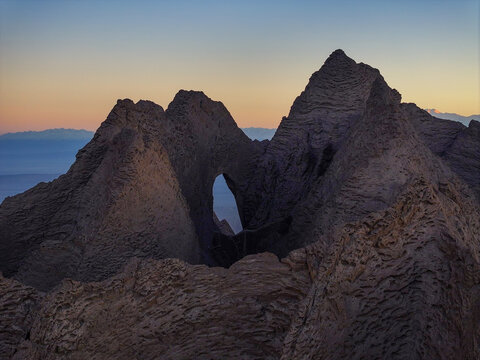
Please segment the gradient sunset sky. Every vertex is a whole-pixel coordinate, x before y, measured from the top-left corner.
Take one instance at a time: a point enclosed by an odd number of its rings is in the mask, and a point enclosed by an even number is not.
[[[307,83],[310,75],[320,67],[331,52],[339,47],[358,62],[363,62],[379,69],[390,86],[400,91],[404,102],[414,102],[421,107],[468,115],[480,113],[479,34],[480,0],[336,1],[182,1],[56,1],[0,0],[0,133],[61,127],[95,130],[105,118],[118,98],[149,99],[166,108],[179,89],[203,90],[210,98],[223,102],[241,127],[276,127]]]

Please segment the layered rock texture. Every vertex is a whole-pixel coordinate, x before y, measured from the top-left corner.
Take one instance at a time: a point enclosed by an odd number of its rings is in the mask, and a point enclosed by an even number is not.
[[[389,87],[377,69],[356,62],[337,49],[312,77],[271,141],[251,141],[243,134],[223,105],[198,92],[180,91],[166,110],[148,101],[120,100],[66,175],[2,202],[0,209],[0,306],[0,357],[20,359],[374,359],[480,359],[480,123],[472,121],[468,127],[456,122],[437,119],[412,104],[403,104],[399,93]],[[212,185],[218,174],[223,174],[236,199],[244,230],[235,236],[227,223],[218,221],[212,209]]]

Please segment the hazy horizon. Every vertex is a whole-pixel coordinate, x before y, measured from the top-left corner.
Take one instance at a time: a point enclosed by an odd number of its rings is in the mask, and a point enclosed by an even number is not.
[[[68,127],[70,128],[60,127],[57,128],[44,128],[36,130],[32,130],[30,129],[17,131],[5,132],[0,132],[0,136],[9,134],[28,133],[35,133],[47,131],[52,130],[67,130],[82,131],[86,131],[94,133],[98,128],[93,129],[79,128]],[[473,119],[479,121],[476,118],[480,117],[480,114],[476,114],[464,115],[455,113],[447,112],[441,112],[434,108],[426,108],[422,110],[424,110],[431,114],[440,118],[454,121],[462,122],[452,117],[448,117],[448,115],[455,115],[469,119],[471,117]],[[269,128],[257,126],[250,126],[248,127],[239,127],[243,130],[250,129],[277,130],[278,126]],[[447,115],[443,118],[442,115]],[[467,126],[469,124],[463,124]]]

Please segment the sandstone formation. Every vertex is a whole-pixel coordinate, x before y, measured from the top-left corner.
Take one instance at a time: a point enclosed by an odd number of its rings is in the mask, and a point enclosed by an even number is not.
[[[31,328],[36,310],[38,310],[38,303],[41,297],[35,289],[24,285],[12,279],[6,279],[0,274],[0,359],[10,359],[17,351],[18,346],[21,341],[29,338]]]
[[[131,261],[122,273],[101,283],[83,283],[65,280],[58,289],[46,297],[30,332],[30,338],[22,343],[14,359],[102,359],[106,358],[123,359],[204,359],[249,358],[274,359],[279,357],[283,339],[300,300],[304,298],[311,282],[303,263],[293,265],[282,263],[272,254],[261,254],[243,259],[230,268],[209,268],[204,265],[193,266],[176,259]],[[65,324],[60,329],[57,324]]]
[[[336,151],[341,147],[351,126],[362,117],[373,82],[380,77],[379,71],[363,64],[358,64],[346,56],[343,51],[337,50],[331,54],[321,69],[313,74],[306,88],[293,104],[288,117],[283,118],[261,161],[254,180],[251,184],[266,187],[260,193],[260,197],[248,227],[253,227],[277,221],[289,216],[296,205],[309,191],[317,178],[322,176],[330,164]]]
[[[286,338],[282,352],[282,359],[476,359],[480,356],[478,345],[479,336],[480,276],[478,244],[480,226],[477,208],[462,196],[450,183],[434,187],[422,178],[411,184],[393,206],[386,210],[370,214],[359,222],[349,224],[331,238],[309,245],[305,250],[316,267],[316,277]]]
[[[208,242],[216,228],[213,221],[212,198],[212,186],[217,175],[225,172],[241,210],[243,201],[239,190],[249,172],[249,164],[263,148],[259,142],[249,140],[237,126],[223,105],[211,100],[202,93],[180,91],[166,111],[152,102],[141,101],[136,104],[129,100],[119,101],[95,135],[92,141],[78,153],[77,160],[66,174],[48,184],[43,183],[24,193],[5,200],[0,208],[0,268],[6,276],[13,276],[25,283],[44,290],[49,289],[66,277],[87,281],[104,279],[114,274],[131,257],[165,258],[176,257],[192,263],[209,262]]]
[[[480,124],[473,120],[467,128],[459,123],[435,118],[413,104],[403,104],[399,93],[389,87],[377,69],[355,62],[339,49],[332,54],[296,100],[271,141],[250,141],[238,128],[225,107],[199,92],[180,91],[166,110],[150,102],[119,101],[92,140],[78,155],[76,162],[65,176],[4,201],[0,207],[0,267],[5,276],[0,279],[0,332],[0,356],[16,359],[224,359],[480,359]],[[218,174],[223,174],[237,201],[244,230],[235,236],[226,222],[219,221],[212,209],[212,185]]]

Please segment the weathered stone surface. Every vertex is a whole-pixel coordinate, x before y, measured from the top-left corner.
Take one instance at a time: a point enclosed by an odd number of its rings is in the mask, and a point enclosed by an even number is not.
[[[438,173],[444,171],[443,166],[428,149],[419,138],[400,107],[400,99],[396,90],[391,90],[383,80],[379,78],[372,85],[370,95],[366,103],[365,114],[349,129],[344,143],[335,154],[329,167],[322,176],[317,177],[312,188],[301,201],[297,203],[292,212],[293,221],[289,233],[284,241],[287,250],[307,245],[318,235],[331,234],[348,222],[360,220],[370,213],[385,209],[392,205],[412,179],[423,177],[434,183],[438,182]]]
[[[402,108],[403,109],[422,139],[435,155],[441,156],[450,148],[457,137],[465,128],[463,124],[453,121],[436,118],[432,116],[427,112],[421,109],[417,105],[410,103],[405,104],[401,104]]]
[[[6,276],[13,276],[27,284],[48,290],[66,276],[86,280],[102,279],[112,275],[132,256],[145,256],[160,258],[169,256],[180,257],[193,262],[200,261],[199,245],[189,213],[189,209],[165,149],[156,139],[160,134],[157,124],[165,116],[162,108],[150,102],[135,103],[127,100],[119,101],[95,135],[92,141],[78,153],[77,160],[67,174],[48,184],[43,183],[24,193],[5,200],[0,207],[0,265]]]
[[[471,119],[469,126],[462,131],[455,139],[450,147],[443,156],[447,164],[468,184],[469,184],[476,193],[480,202],[480,122]]]
[[[318,177],[323,175],[330,164],[335,153],[344,142],[350,128],[354,124],[362,117],[374,81],[381,77],[379,71],[367,65],[354,63],[341,49],[332,53],[320,70],[314,73],[305,89],[293,104],[288,117],[283,118],[260,163],[250,186],[259,187],[260,191],[255,188],[259,195],[255,213],[247,223],[247,228],[255,228],[273,222],[279,221],[289,216],[296,205],[308,192]]]
[[[249,165],[264,148],[259,142],[249,140],[237,126],[223,105],[210,99],[200,92],[180,91],[166,111],[152,102],[141,101],[136,104],[129,100],[119,101],[88,145],[78,153],[77,160],[68,173],[48,184],[41,184],[24,193],[5,200],[0,207],[0,268],[6,276],[14,276],[25,283],[47,290],[66,277],[87,281],[104,279],[114,274],[131,257],[167,258],[174,257],[193,263],[212,263],[208,251],[213,233],[217,229],[213,221],[212,186],[217,175],[225,173],[241,210],[243,206],[241,187],[249,173]]]
[[[299,301],[305,296],[311,282],[303,257],[290,264],[282,263],[273,254],[259,254],[241,260],[230,268],[209,268],[204,265],[189,265],[177,259],[160,260],[132,260],[121,274],[103,282],[86,284],[67,280],[45,298],[30,333],[30,339],[21,344],[15,359],[145,359],[275,359],[279,357],[285,335],[290,325],[292,315],[296,313]]]
[[[480,287],[479,249],[480,227],[478,211],[473,202],[465,199],[453,183],[434,187],[422,178],[412,182],[393,206],[384,211],[370,214],[360,222],[350,224],[334,235],[297,252],[306,252],[309,262],[316,273],[316,278],[286,339],[281,359],[478,359],[480,355],[478,344],[480,337],[479,325]]]
[[[246,223],[243,214],[250,212],[248,196],[245,189],[248,183],[258,157],[263,154],[264,146],[261,142],[250,140],[237,125],[227,110],[221,102],[212,101],[201,92],[189,91],[180,91],[166,110],[167,121],[161,123],[163,128],[161,141],[167,149],[183,193],[190,208],[190,214],[197,231],[203,249],[207,251],[204,261],[211,264],[208,251],[213,232],[217,230],[213,221],[213,199],[212,192],[214,181],[218,175],[223,174],[227,184],[235,197],[242,223]]]
[[[467,128],[457,121],[444,120],[433,117],[413,104],[402,104],[413,124],[422,138],[428,146],[434,153],[442,158],[456,174],[460,176],[476,193],[480,201],[480,122],[472,120]]]
[[[33,321],[35,313],[38,307],[37,305],[41,297],[34,288],[28,287],[12,279],[5,278],[0,274],[0,359],[10,359],[15,353],[20,342],[30,338],[30,331]]]
[[[480,275],[480,125],[473,120],[468,128],[458,123],[436,119],[413,104],[401,104],[400,94],[388,86],[377,70],[348,58],[342,51],[335,51],[299,96],[271,142],[252,142],[245,137],[221,103],[213,102],[202,93],[180,91],[165,112],[151,102],[119,102],[67,175],[52,183],[39,186],[1,204],[0,263],[6,274],[43,289],[59,285],[44,296],[11,279],[2,279],[0,290],[0,313],[15,314],[23,298],[31,297],[39,310],[18,311],[20,316],[8,321],[25,330],[5,333],[1,351],[18,359],[142,358],[189,359],[235,358],[240,359],[480,359]],[[223,173],[236,199],[245,230],[234,235],[214,217],[211,190],[216,176]],[[188,264],[180,259],[159,259],[175,256],[187,261],[222,264],[230,269]],[[13,286],[18,294],[15,302],[1,301]]]

